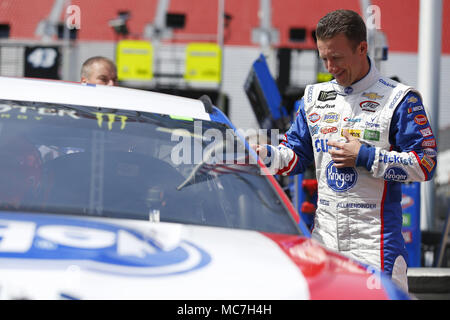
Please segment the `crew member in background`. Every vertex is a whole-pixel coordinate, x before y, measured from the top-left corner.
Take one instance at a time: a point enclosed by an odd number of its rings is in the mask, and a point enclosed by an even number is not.
[[[307,86],[299,105],[298,115],[279,146],[254,145],[255,150],[266,163],[273,174],[289,175],[301,173],[314,161],[318,183],[318,199],[312,236],[326,246],[367,264],[386,272],[398,286],[407,291],[407,253],[402,233],[401,183],[412,181],[426,181],[432,179],[436,166],[436,142],[419,93],[412,88],[381,75],[367,54],[366,26],[362,18],[355,12],[348,10],[338,10],[329,13],[319,20],[316,31],[318,52],[326,68],[334,77],[332,81]]]
[[[117,70],[115,65],[109,58],[99,56],[95,56],[88,59],[83,63],[81,70],[81,83],[100,84],[104,85],[117,86]]]

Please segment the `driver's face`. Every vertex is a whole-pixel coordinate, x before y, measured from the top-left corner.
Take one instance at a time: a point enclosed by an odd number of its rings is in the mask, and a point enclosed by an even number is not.
[[[367,42],[364,41],[358,44],[356,48],[354,48],[354,44],[348,39],[346,35],[341,33],[329,39],[318,39],[317,44],[319,55],[323,62],[326,69],[336,80],[341,86],[349,86],[364,77],[367,71],[365,67],[365,63],[367,54]]]
[[[99,84],[113,86],[117,85],[117,75],[115,70],[108,64],[104,62],[96,62],[92,64],[90,70],[90,74],[88,78],[83,77],[80,82],[86,83]]]

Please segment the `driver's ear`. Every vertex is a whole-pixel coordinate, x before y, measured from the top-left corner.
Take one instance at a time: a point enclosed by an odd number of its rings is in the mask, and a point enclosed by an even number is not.
[[[359,45],[357,51],[358,49],[358,53],[365,56],[366,54],[367,56],[368,48],[368,43],[366,41],[362,41]]]

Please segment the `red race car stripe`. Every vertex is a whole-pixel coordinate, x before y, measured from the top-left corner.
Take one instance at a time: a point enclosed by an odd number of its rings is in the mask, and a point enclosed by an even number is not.
[[[390,299],[386,291],[381,284],[381,279],[379,285],[373,286],[373,283],[380,279],[373,279],[374,275],[368,272],[364,266],[355,261],[345,257],[337,253],[327,250],[315,240],[293,235],[288,235],[265,233],[261,233],[276,243],[282,250],[300,270],[308,284],[311,300],[363,300],[370,299],[381,300]]]

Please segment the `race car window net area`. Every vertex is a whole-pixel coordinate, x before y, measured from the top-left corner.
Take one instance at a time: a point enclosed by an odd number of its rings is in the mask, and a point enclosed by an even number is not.
[[[220,123],[135,111],[42,103],[0,100],[0,210],[95,216],[126,219],[138,219],[156,222],[170,222],[255,230],[276,233],[299,234],[300,230],[268,179],[261,173],[261,169],[232,130]]]

